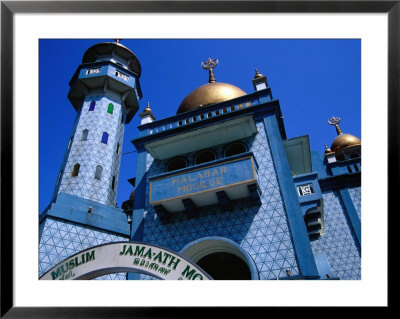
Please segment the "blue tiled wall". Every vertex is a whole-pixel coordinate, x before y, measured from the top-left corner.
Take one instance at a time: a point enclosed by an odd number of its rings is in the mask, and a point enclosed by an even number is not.
[[[348,189],[350,196],[353,202],[355,208],[360,219],[361,219],[361,187],[354,187]]]
[[[66,258],[78,252],[94,246],[111,242],[128,240],[126,238],[106,232],[99,231],[93,228],[80,226],[75,224],[49,218],[46,218],[43,222],[43,230],[39,245],[39,276],[42,275],[54,266]],[[119,273],[117,274],[111,274],[96,278],[101,279],[126,280],[126,273]]]
[[[290,232],[278,182],[263,122],[257,122],[258,132],[255,136],[244,141],[248,147],[248,151],[252,151],[259,166],[258,171],[259,183],[262,191],[261,206],[252,206],[245,200],[234,201],[232,212],[221,212],[218,207],[201,208],[197,218],[189,218],[182,213],[168,224],[162,225],[153,208],[148,204],[149,188],[148,179],[147,183],[144,218],[144,236],[143,241],[167,247],[178,252],[187,244],[197,239],[209,236],[221,236],[233,240],[249,253],[258,268],[260,279],[274,279],[287,277],[286,270],[290,270],[291,276],[300,275]],[[167,161],[155,160],[148,154],[147,159],[147,176],[151,176],[165,172]],[[218,156],[222,156],[224,146],[214,148]],[[187,154],[188,163],[193,163],[195,154]],[[142,279],[147,279],[147,276],[142,276]]]
[[[335,277],[346,280],[352,280],[361,279],[361,259],[359,246],[357,247],[356,242],[344,210],[343,205],[337,192],[331,191],[323,194],[324,204],[324,234],[317,240],[311,242],[313,254],[326,253],[330,265]]]

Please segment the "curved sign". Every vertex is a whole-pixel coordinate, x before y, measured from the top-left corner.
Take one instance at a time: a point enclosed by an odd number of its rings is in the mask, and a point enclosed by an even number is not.
[[[116,242],[92,247],[75,254],[60,263],[41,276],[39,280],[86,280],[95,278],[106,274],[122,272],[137,272],[153,276],[159,279],[166,280],[211,280],[212,278],[198,266],[183,256],[165,248],[140,242]]]

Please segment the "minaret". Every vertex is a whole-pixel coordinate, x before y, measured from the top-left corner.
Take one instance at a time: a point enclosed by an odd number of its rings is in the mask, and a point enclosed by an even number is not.
[[[58,176],[51,203],[39,217],[39,277],[52,267],[68,257],[90,247],[111,242],[129,240],[130,232],[129,218],[123,210],[116,207],[116,198],[122,146],[125,124],[129,123],[136,112],[142,95],[139,82],[141,68],[137,57],[117,40],[116,42],[99,43],[89,48],[85,53],[79,66],[71,79],[68,97],[77,113],[70,138]],[[107,275],[101,279],[126,279],[126,273]]]
[[[106,205],[115,207],[124,130],[125,124],[129,123],[133,116],[137,112],[139,101],[142,96],[139,80],[141,72],[141,66],[135,54],[116,40],[116,42],[99,43],[91,47],[86,51],[78,68],[69,83],[70,87],[68,98],[77,112],[71,135],[57,181],[52,200],[56,200],[58,194],[65,193]]]

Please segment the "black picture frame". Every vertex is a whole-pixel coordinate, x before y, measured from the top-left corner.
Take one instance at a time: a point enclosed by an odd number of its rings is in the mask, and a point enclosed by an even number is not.
[[[160,317],[175,318],[181,317],[190,318],[195,314],[201,314],[191,308],[180,307],[162,308],[126,307],[122,308],[106,307],[63,307],[58,308],[36,307],[32,308],[14,307],[13,300],[13,252],[12,237],[13,221],[12,217],[13,207],[13,123],[14,119],[12,109],[13,97],[13,16],[17,13],[109,13],[132,12],[184,13],[197,12],[212,12],[217,13],[234,12],[321,13],[388,13],[388,19],[388,137],[388,170],[388,208],[393,207],[396,187],[399,175],[398,169],[399,157],[399,130],[398,125],[400,100],[400,1],[368,1],[363,0],[353,1],[312,1],[287,1],[275,0],[265,1],[258,1],[1,1],[1,191],[0,238],[1,263],[0,276],[0,317],[11,318],[118,318],[147,317],[156,318]],[[207,307],[206,312],[221,318],[227,313],[225,308],[217,308],[210,311]],[[291,307],[298,314],[308,309]],[[236,315],[247,309],[234,310]],[[390,309],[390,297],[388,303]]]

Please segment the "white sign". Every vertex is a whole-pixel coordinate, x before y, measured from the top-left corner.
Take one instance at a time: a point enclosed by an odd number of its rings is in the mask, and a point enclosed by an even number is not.
[[[160,247],[139,242],[133,242],[125,241],[96,246],[82,251],[66,259],[51,269],[40,278],[40,280],[74,280],[78,279],[83,280],[92,279],[106,274],[122,272],[137,272],[153,276],[159,279],[172,280],[212,280],[210,276],[195,264],[189,260],[173,251]]]

